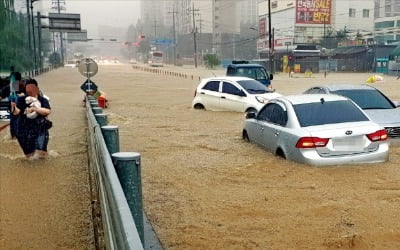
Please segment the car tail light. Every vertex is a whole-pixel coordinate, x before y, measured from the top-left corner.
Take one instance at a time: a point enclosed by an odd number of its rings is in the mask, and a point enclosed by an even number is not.
[[[367,138],[368,136],[369,140],[374,141],[384,141],[388,139],[388,136],[385,130],[383,129],[370,134],[367,134]]]
[[[307,148],[324,147],[328,143],[329,139],[329,138],[308,137],[307,137],[301,137],[296,144],[296,147],[299,148]]]

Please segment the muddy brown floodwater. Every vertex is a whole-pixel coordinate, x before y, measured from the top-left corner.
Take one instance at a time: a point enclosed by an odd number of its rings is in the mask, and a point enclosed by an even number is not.
[[[400,249],[400,181],[400,146],[391,145],[389,162],[381,164],[349,165],[318,168],[286,161],[242,140],[241,131],[244,115],[240,113],[203,111],[191,109],[191,102],[199,76],[211,76],[212,72],[198,69],[166,66],[159,70],[189,74],[187,78],[132,69],[132,65],[100,65],[99,72],[93,79],[108,96],[109,106],[104,112],[108,114],[109,124],[119,126],[121,150],[139,152],[142,156],[142,180],[145,212],[165,249]],[[75,69],[61,69],[39,77],[44,89],[52,98],[54,127],[50,141],[51,157],[43,165],[26,163],[14,142],[7,140],[3,131],[0,149],[1,170],[0,201],[0,248],[29,248],[28,240],[34,240],[33,248],[89,249],[93,247],[87,167],[84,114],[80,104],[82,96],[78,88],[83,79]],[[371,74],[331,73],[326,78],[318,73],[307,79],[301,75],[292,79],[283,73],[275,75],[273,85],[280,94],[297,94],[317,83],[349,82],[363,83]],[[373,84],[395,100],[400,100],[399,81],[387,75],[383,84]]]

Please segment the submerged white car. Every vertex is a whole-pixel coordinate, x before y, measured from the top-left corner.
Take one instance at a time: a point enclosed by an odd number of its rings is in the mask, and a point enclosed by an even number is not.
[[[269,151],[284,158],[298,162],[317,166],[383,162],[387,160],[389,148],[388,136],[384,128],[371,120],[353,101],[343,96],[322,94],[304,95],[283,96],[269,101],[257,114],[253,113],[247,113],[242,133],[243,139],[257,144]]]
[[[253,79],[245,77],[237,77],[223,76],[221,77],[215,77],[202,79],[195,92],[192,107],[196,109],[202,109],[218,111],[257,112],[271,99],[282,95],[270,89],[261,83]]]

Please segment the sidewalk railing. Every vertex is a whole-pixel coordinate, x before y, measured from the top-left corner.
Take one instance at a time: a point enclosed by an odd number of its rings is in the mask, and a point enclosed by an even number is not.
[[[104,119],[99,122],[96,118],[91,102],[88,98],[86,102],[88,126],[88,140],[89,162],[91,171],[93,175],[91,179],[94,179],[98,194],[98,203],[100,207],[104,239],[100,244],[104,244],[106,249],[144,249],[143,238],[143,231],[139,232],[130,207],[126,195],[120,182],[111,156],[103,135],[101,124],[98,123],[104,123]],[[140,226],[143,227],[143,221]],[[142,214],[142,210],[138,213]]]

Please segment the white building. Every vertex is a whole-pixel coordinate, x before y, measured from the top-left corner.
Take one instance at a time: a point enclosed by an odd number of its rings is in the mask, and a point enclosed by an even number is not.
[[[194,30],[198,33],[205,33],[212,34],[212,41],[209,41],[218,54],[223,54],[222,49],[229,47],[233,50],[235,38],[240,31],[240,20],[237,15],[237,6],[242,1],[230,0],[175,0],[176,11],[177,13],[177,32],[180,34],[191,34]],[[193,20],[193,15],[194,17],[194,23]]]
[[[212,0],[175,0],[175,3],[177,15],[177,31],[182,34],[193,33],[193,13],[194,15],[194,22],[198,33],[212,33],[213,27],[212,23],[212,19],[213,7]]]
[[[237,17],[240,18],[240,22],[242,23],[246,23],[251,24],[257,23],[258,17],[258,0],[242,0],[240,1],[239,1],[237,10],[238,12]]]
[[[150,33],[153,37],[158,37],[157,30],[166,27],[172,27],[174,6],[174,0],[166,1],[157,1],[141,0],[140,5],[140,12],[141,16],[140,18],[143,23],[147,25],[148,30],[145,31],[145,33]]]
[[[293,0],[287,1],[282,0],[278,1],[271,1],[271,28],[273,32],[270,39],[275,41],[274,46],[275,49],[285,48],[292,47],[294,42],[295,20],[295,1]],[[257,51],[261,52],[269,50],[269,34],[268,1],[264,0],[259,2],[258,8],[259,16],[258,26],[259,38],[257,44]]]
[[[358,33],[363,36],[372,38],[372,34],[374,29],[374,20],[375,4],[373,0],[333,0],[332,11],[332,23],[331,28],[335,31],[346,30],[347,34],[354,37]]]
[[[400,0],[375,0],[376,4],[375,8],[376,16],[381,18],[386,17],[400,16]]]
[[[285,48],[291,45],[302,44],[320,44],[324,37],[336,35],[340,31],[346,32],[348,36],[355,38],[357,34],[361,35],[363,39],[372,38],[372,34],[374,29],[374,0],[328,0],[320,2],[305,0],[276,0],[271,2],[271,25],[274,31],[274,49]],[[269,50],[268,37],[269,39],[268,26],[268,0],[259,1],[259,30],[260,38],[258,42],[258,51],[262,51]]]
[[[376,0],[376,4],[375,8],[376,12],[375,27],[374,33],[377,43],[391,43],[400,40],[400,0]]]

